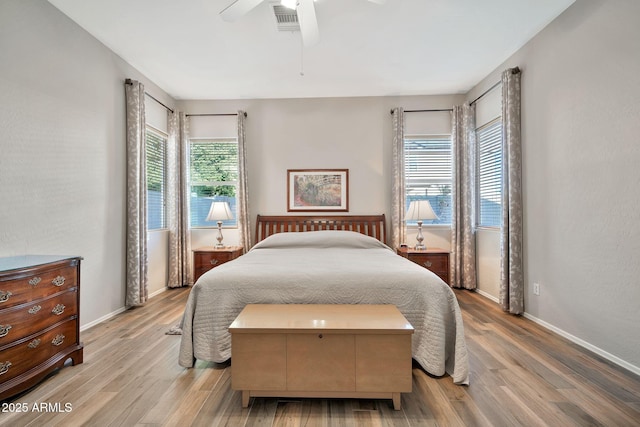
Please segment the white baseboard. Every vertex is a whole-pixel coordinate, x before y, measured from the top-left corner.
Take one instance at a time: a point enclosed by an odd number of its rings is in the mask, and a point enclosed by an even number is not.
[[[119,314],[125,311],[126,311],[126,307],[121,307],[113,312],[103,316],[87,324],[83,325],[80,326],[80,330],[81,332],[99,324],[114,317]]]
[[[620,358],[571,334],[525,312],[522,316],[540,325],[545,328],[550,330],[576,344],[593,352],[607,360],[632,372],[637,375],[640,375],[640,367],[634,365]]]
[[[128,308],[122,307],[118,309],[95,320],[79,327],[81,332],[99,324],[110,319],[123,312]],[[149,295],[148,298],[150,299],[166,291],[169,288],[165,287],[158,290]]]
[[[640,367],[634,365],[621,359],[616,356],[605,351],[569,333],[546,322],[526,312],[522,316],[545,328],[552,331],[574,343],[597,354],[607,360],[630,371],[636,375],[640,375]],[[477,288],[475,292],[499,304],[499,299]]]
[[[156,291],[151,294],[148,295],[148,298],[152,298],[166,291],[167,291],[168,288],[166,286]]]
[[[478,293],[484,297],[491,300],[496,303],[499,303],[499,299],[496,297],[488,293],[477,288],[476,287],[475,292]]]

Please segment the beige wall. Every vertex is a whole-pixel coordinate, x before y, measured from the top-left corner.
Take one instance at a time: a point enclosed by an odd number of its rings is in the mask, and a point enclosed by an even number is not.
[[[147,79],[61,13],[45,0],[0,1],[0,256],[31,254],[82,255],[81,277],[82,281],[80,322],[83,327],[122,309],[124,305],[125,189],[125,123],[124,80],[128,77],[143,81],[147,89],[168,105],[173,101]]]
[[[640,298],[640,200],[638,196],[640,148],[637,137],[640,133],[640,56],[638,48],[640,37],[640,2],[633,0],[582,0],[577,2],[471,91],[467,99],[472,99],[499,79],[500,71],[518,65],[522,70],[522,109],[525,279],[525,310],[530,317],[640,374],[640,326],[637,315]],[[534,282],[540,283],[540,296],[535,296],[531,290]]]
[[[391,190],[392,119],[390,109],[400,105],[407,109],[430,109],[449,108],[463,101],[463,95],[453,96],[381,97],[202,101],[180,101],[179,108],[189,114],[234,112],[240,109],[247,111],[246,132],[251,217],[253,223],[257,214],[286,214],[286,169],[315,168],[348,168],[350,189],[349,214],[385,213],[389,217]],[[214,230],[200,229],[192,232],[193,247],[215,240]],[[424,113],[425,129],[441,129],[448,119],[435,119],[427,113]],[[440,246],[449,247],[448,231],[434,230],[434,236]],[[237,233],[229,230],[224,233],[226,243],[237,243]],[[428,243],[431,237],[428,231],[424,236]],[[421,122],[420,118],[413,117],[412,122]],[[206,128],[199,123],[198,129]]]

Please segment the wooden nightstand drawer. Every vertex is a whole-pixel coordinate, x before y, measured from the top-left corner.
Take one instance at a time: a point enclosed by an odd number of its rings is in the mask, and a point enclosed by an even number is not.
[[[223,248],[204,247],[193,250],[194,262],[194,282],[197,281],[200,276],[213,268],[239,257],[243,252],[243,248],[240,246],[232,246]]]
[[[405,247],[402,247],[397,249],[398,254],[423,267],[428,269],[437,275],[449,285],[449,259],[450,253],[441,249],[437,249],[417,250]]]
[[[231,252],[218,253],[208,252],[195,252],[194,255],[194,265],[198,268],[205,268],[209,269],[214,267],[225,262],[229,261],[233,259]]]
[[[448,271],[448,264],[449,266],[448,258],[449,254],[413,254],[408,258],[412,261],[434,272],[443,272]]]

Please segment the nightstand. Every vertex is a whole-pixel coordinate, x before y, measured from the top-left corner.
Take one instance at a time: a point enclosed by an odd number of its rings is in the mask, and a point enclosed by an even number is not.
[[[224,248],[204,247],[193,249],[194,263],[194,284],[201,275],[215,267],[239,257],[243,254],[243,248],[240,246],[229,246]]]
[[[438,248],[434,248],[423,250],[417,250],[407,247],[397,248],[397,254],[406,258],[428,269],[440,277],[444,281],[449,285],[449,262],[450,252]]]

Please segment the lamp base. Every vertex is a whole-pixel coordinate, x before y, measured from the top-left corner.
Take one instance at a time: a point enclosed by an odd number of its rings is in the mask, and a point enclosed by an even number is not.
[[[218,229],[218,233],[216,239],[219,242],[213,246],[217,249],[221,249],[225,247],[225,245],[221,242],[223,241],[222,228],[222,221],[218,221],[217,223]]]
[[[419,220],[417,221],[418,227],[418,232],[416,237],[417,243],[414,248],[416,249],[414,250],[426,250],[426,246],[423,243],[424,238],[422,234],[422,222],[423,221]]]

